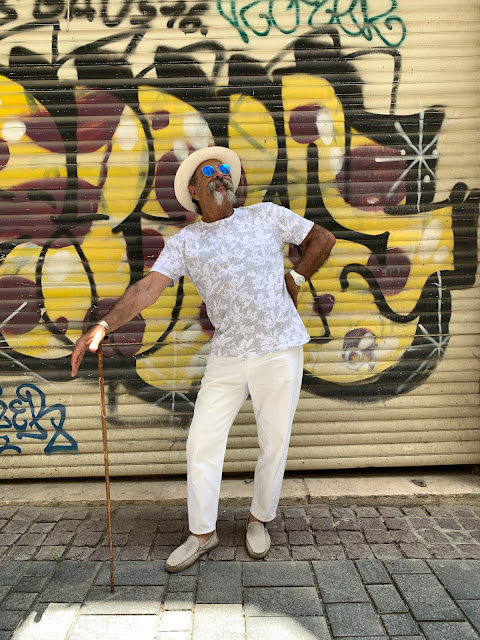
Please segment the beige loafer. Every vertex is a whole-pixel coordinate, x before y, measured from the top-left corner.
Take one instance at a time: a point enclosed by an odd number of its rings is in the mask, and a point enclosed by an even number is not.
[[[191,566],[198,558],[212,550],[218,545],[219,541],[216,530],[207,541],[201,546],[195,535],[190,535],[185,542],[172,552],[168,558],[165,565],[166,570],[170,572],[179,572]]]
[[[262,558],[266,556],[270,548],[271,544],[270,536],[266,527],[263,523],[256,521],[247,523],[246,544],[249,555],[254,558]]]

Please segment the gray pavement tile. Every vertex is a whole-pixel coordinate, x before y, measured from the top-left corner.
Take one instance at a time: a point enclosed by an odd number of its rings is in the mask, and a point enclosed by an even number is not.
[[[264,586],[314,586],[314,580],[308,562],[300,561],[294,563],[290,562],[261,563],[247,564],[243,566],[243,583],[245,587]]]
[[[457,603],[461,608],[471,623],[476,629],[480,634],[480,600],[457,600]]]
[[[254,617],[246,619],[246,626],[247,638],[260,638],[263,640],[330,640],[331,637],[324,617],[316,616],[290,618],[280,617]]]
[[[12,586],[17,583],[24,573],[30,563],[22,561],[0,561],[0,585],[5,586]]]
[[[6,610],[1,612],[0,619],[0,630],[5,631],[14,631],[20,621],[26,612],[22,611]]]
[[[158,631],[190,631],[193,622],[192,611],[165,611],[162,612],[158,626]]]
[[[323,612],[315,587],[246,587],[244,591],[245,611],[246,617],[283,617],[322,616]]]
[[[480,600],[480,561],[476,560],[433,560],[428,563],[433,571],[453,597],[457,599],[476,599]]]
[[[233,604],[202,604],[196,606],[195,617],[193,627],[192,640],[226,640],[244,640],[245,634],[245,624],[243,618],[241,605]]]
[[[24,576],[20,580],[15,587],[15,592],[39,593],[45,585],[48,579],[48,576]]]
[[[80,604],[60,603],[45,603],[36,606],[21,623],[13,635],[11,640],[64,640],[80,608]]]
[[[334,636],[350,636],[354,637],[375,636],[386,637],[371,603],[343,603],[341,604],[326,604],[326,611]]]
[[[69,640],[105,640],[106,638],[118,640],[132,640],[132,638],[140,638],[143,640],[154,640],[155,636],[155,629],[157,621],[157,616],[151,615],[124,615],[120,616],[110,615],[86,615],[78,617],[67,639]]]
[[[89,591],[88,595],[81,608],[80,615],[92,615],[101,614],[122,615],[126,614],[137,615],[158,615],[163,597],[164,587],[119,586],[121,587],[116,587],[113,594],[108,587],[94,587]]]
[[[205,562],[200,565],[196,599],[196,602],[200,604],[233,604],[242,603],[242,587],[241,564],[238,562]]]
[[[73,562],[67,561],[58,565],[46,586],[39,596],[39,602],[52,602],[61,603],[76,602],[81,603],[84,599],[100,567],[100,563],[96,562]]]
[[[164,610],[192,610],[194,602],[193,596],[193,592],[174,592],[172,593],[167,593],[164,602]]]
[[[391,575],[402,574],[425,574],[431,573],[429,566],[427,565],[425,561],[418,559],[396,559],[392,560],[386,560],[385,564],[388,571]]]
[[[114,563],[114,584],[120,586],[161,586],[165,585],[168,575],[165,569],[165,563],[162,561],[118,561]],[[95,581],[95,585],[110,585],[110,562],[104,562]]]
[[[12,635],[10,631],[6,631],[0,630],[0,640],[11,640]]]
[[[35,561],[28,564],[24,572],[24,576],[48,576],[52,575],[58,565],[58,563],[54,561]]]
[[[398,614],[388,614],[380,616],[388,634],[391,635],[405,635],[418,633],[418,629],[416,624],[410,614],[406,613],[402,613]]]
[[[392,636],[391,635],[390,640],[422,640],[424,636],[416,635],[409,635],[407,636]],[[344,638],[343,638],[342,640],[348,640]]]
[[[168,593],[179,592],[185,592],[193,591],[195,587],[196,577],[187,575],[179,574],[170,574],[168,581],[168,585],[167,587]]]
[[[393,585],[368,585],[367,589],[374,603],[376,608],[379,613],[403,613],[409,611],[405,603],[402,599]]]
[[[312,563],[323,601],[327,603],[342,602],[367,602],[369,599],[363,583],[357,573],[354,565],[352,561],[324,561]]]
[[[440,620],[463,620],[464,616],[453,601],[435,576],[431,575],[418,574],[416,575],[398,575],[394,576],[394,580],[399,590],[401,595],[407,603],[413,615],[416,620],[429,620],[433,621]]]
[[[365,636],[361,635],[363,636],[343,636],[338,640],[378,640],[387,639],[387,636],[383,635],[379,636],[380,635],[372,636]]]
[[[478,640],[479,636],[478,635],[467,622],[421,622],[421,628],[427,640]]]
[[[17,610],[26,612],[30,607],[32,605],[38,594],[34,593],[17,592],[11,591],[9,595],[5,598],[0,605],[0,611],[7,610]],[[2,615],[1,611],[0,615]]]

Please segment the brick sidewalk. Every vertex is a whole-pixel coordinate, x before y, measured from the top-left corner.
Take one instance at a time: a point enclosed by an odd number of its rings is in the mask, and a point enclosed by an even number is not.
[[[221,544],[214,552],[181,574],[167,574],[163,560],[186,534],[186,511],[182,508],[118,507],[113,512],[115,551],[115,594],[110,593],[109,555],[105,509],[25,508],[0,508],[0,640],[139,640],[355,640],[480,640],[480,507],[358,507],[344,508],[308,507],[282,508],[270,528],[273,545],[266,561],[251,561],[244,548],[246,509],[221,509],[218,527]]]
[[[272,546],[267,561],[295,560],[376,559],[480,559],[480,506],[433,506],[423,507],[368,507],[330,508],[317,506],[282,508],[274,521],[269,524]],[[84,508],[0,507],[0,560],[107,560],[109,556],[105,508]],[[122,560],[163,560],[186,537],[188,529],[185,508],[137,507],[122,506],[112,510],[113,536],[116,558]],[[218,529],[220,544],[208,557],[213,560],[251,561],[245,549],[245,521],[249,510],[242,508],[222,508],[219,513]]]

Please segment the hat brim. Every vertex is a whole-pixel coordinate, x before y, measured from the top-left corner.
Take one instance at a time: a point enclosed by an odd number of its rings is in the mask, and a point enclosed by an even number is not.
[[[174,188],[176,199],[187,211],[196,212],[196,206],[192,199],[188,189],[188,185],[192,176],[199,165],[206,160],[213,159],[218,160],[223,164],[228,164],[231,170],[230,174],[235,192],[239,184],[241,175],[241,161],[237,154],[229,148],[218,146],[210,146],[195,151],[188,156],[180,165],[176,173],[174,181]]]

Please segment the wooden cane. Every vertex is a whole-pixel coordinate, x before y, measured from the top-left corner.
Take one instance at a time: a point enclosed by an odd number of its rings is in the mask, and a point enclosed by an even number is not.
[[[106,499],[107,509],[107,515],[110,555],[110,589],[113,594],[114,591],[114,574],[113,551],[112,529],[111,518],[110,483],[109,470],[107,434],[106,421],[106,413],[103,366],[103,356],[102,345],[100,342],[97,352],[98,366],[99,382],[101,405],[102,430],[105,470]]]

